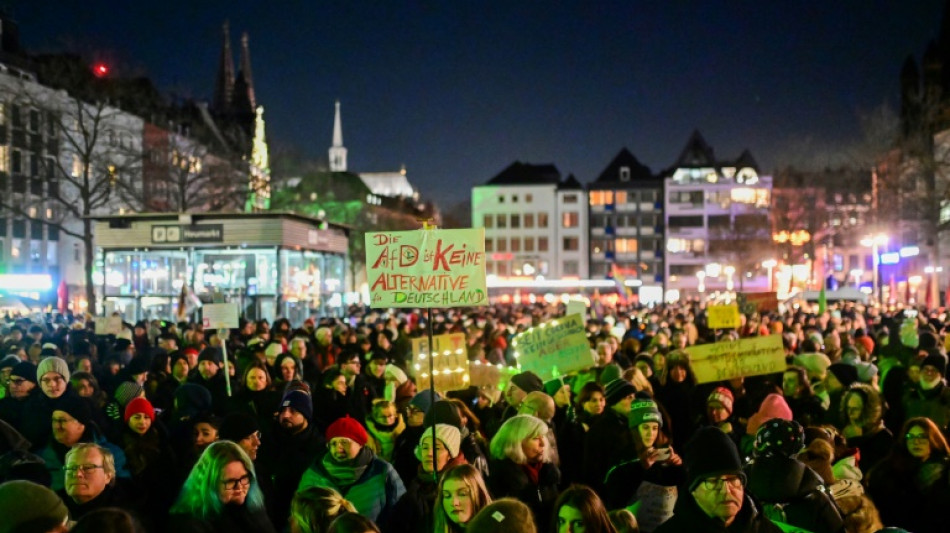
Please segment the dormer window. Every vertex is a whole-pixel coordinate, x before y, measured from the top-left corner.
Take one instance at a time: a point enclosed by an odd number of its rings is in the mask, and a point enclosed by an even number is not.
[[[625,182],[630,180],[630,167],[626,166],[622,166],[620,169],[619,176],[620,181]]]

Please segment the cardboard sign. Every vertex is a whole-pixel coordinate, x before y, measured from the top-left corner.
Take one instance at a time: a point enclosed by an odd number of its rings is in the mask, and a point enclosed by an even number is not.
[[[707,310],[708,327],[712,329],[735,329],[740,327],[740,317],[738,305],[734,303],[733,304],[713,305],[707,307],[706,312]]]
[[[768,374],[784,371],[786,367],[785,352],[780,334],[761,337],[752,337],[739,340],[692,346],[685,349],[689,354],[690,365],[698,383],[706,383],[730,379],[738,377]]]
[[[546,322],[519,334],[512,341],[512,348],[522,371],[532,371],[545,381],[575,371],[593,367],[595,363],[585,331],[585,325],[580,316],[575,314]]]
[[[202,309],[202,320],[203,328],[207,330],[215,330],[237,328],[239,327],[239,318],[238,307],[236,303],[219,303],[215,304],[207,304]]]
[[[443,230],[432,229],[411,231],[366,233],[365,237],[367,278],[369,284],[370,306],[376,308],[433,308],[484,306],[489,304],[486,282],[484,239],[484,228]]]
[[[754,293],[737,293],[737,302],[744,313],[760,312],[759,313],[778,310],[778,301],[776,292],[758,292]]]
[[[95,335],[107,335],[108,322],[108,318],[104,316],[98,316],[96,317],[92,317],[95,327]]]
[[[105,322],[106,326],[106,334],[116,335],[117,336],[121,334],[123,329],[122,317],[115,315],[107,317]]]
[[[511,377],[521,371],[518,368],[501,365],[494,365],[475,360],[469,364],[470,385],[486,389],[500,393],[506,389]]]
[[[580,315],[583,322],[586,323],[588,316],[587,314],[588,310],[588,302],[581,300],[572,300],[567,301],[565,316],[575,315]]]
[[[643,481],[638,488],[636,495],[638,505],[634,513],[641,531],[648,532],[653,531],[672,516],[678,493],[677,486],[665,486],[647,481]]]
[[[465,335],[461,333],[433,336],[433,350],[431,360],[433,366],[434,388],[440,392],[463,389],[468,387],[469,379],[469,365],[466,346]],[[415,374],[417,378],[417,390],[430,389],[429,360],[429,346],[428,337],[411,339]]]

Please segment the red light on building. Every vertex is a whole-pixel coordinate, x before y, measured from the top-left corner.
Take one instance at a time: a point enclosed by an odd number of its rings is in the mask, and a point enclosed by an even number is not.
[[[98,63],[93,66],[93,72],[95,76],[101,78],[106,76],[109,72],[108,66],[102,63]]]

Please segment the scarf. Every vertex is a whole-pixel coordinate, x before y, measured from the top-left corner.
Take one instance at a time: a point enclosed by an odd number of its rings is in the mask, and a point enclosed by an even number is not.
[[[533,485],[539,485],[539,477],[540,471],[544,463],[540,461],[536,463],[528,463],[520,465],[522,469],[530,479]]]
[[[356,457],[350,460],[342,461],[335,460],[332,453],[327,452],[320,461],[328,474],[339,488],[341,493],[345,495],[349,488],[360,479],[372,460],[374,456],[371,450],[364,446]]]

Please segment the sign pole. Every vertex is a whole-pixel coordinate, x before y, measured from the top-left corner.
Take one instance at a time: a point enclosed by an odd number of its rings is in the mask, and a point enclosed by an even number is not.
[[[230,330],[222,328],[218,332],[219,339],[221,342],[221,349],[223,357],[223,363],[225,375],[226,391],[228,397],[232,396],[230,373],[230,365],[227,352],[227,336]]]
[[[432,314],[432,310],[430,306],[427,310],[427,328],[429,360],[430,398],[431,402],[435,403],[434,370],[433,351],[434,345],[433,340],[434,334]],[[438,479],[437,461],[435,449],[436,447],[436,434],[434,416],[431,419],[432,447],[432,456],[433,476]]]

